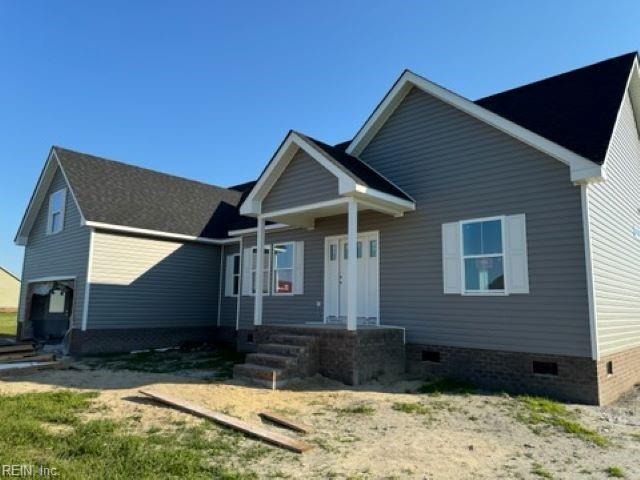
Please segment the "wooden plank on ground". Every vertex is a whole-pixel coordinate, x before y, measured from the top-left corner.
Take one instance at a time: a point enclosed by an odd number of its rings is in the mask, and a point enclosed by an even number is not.
[[[3,363],[32,362],[50,362],[55,360],[55,355],[53,354],[31,355],[26,355],[18,356],[20,355],[5,357],[0,357],[0,364]]]
[[[310,426],[301,422],[297,422],[274,412],[267,411],[263,411],[258,414],[263,418],[295,431],[303,433],[309,433],[313,431],[313,427]]]
[[[31,344],[21,344],[17,345],[0,346],[0,355],[19,352],[30,352],[34,351],[34,346]]]
[[[298,453],[302,453],[312,448],[310,444],[267,429],[262,427],[253,425],[241,420],[219,412],[214,411],[172,395],[161,393],[152,392],[147,390],[139,390],[142,394],[153,399],[166,404],[195,415],[209,419],[224,426],[240,431],[250,436],[255,437],[272,444]]]
[[[24,364],[19,363],[13,364],[5,364],[2,366],[8,368],[0,368],[0,377],[6,377],[32,374],[47,369],[58,369],[67,367],[63,363],[54,361],[55,362],[24,362]]]

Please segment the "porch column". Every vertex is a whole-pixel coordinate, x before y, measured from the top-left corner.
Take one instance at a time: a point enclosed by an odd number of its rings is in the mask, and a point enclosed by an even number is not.
[[[348,205],[348,236],[347,241],[348,249],[347,272],[348,272],[347,299],[347,330],[356,330],[357,326],[357,299],[358,283],[357,260],[357,246],[358,224],[358,218],[357,201],[354,199],[350,199]]]
[[[254,325],[262,325],[262,313],[263,279],[264,263],[265,221],[262,216],[258,216],[257,223],[256,267],[255,293],[254,316]]]

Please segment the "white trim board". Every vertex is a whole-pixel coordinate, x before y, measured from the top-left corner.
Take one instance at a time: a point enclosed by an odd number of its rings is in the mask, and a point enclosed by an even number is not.
[[[186,235],[182,234],[166,232],[112,224],[90,221],[84,221],[83,225],[97,229],[135,234],[144,235],[161,238],[196,242],[217,245],[221,245],[233,243],[236,243],[240,240],[236,238],[222,239],[216,239]]]
[[[601,180],[603,175],[601,166],[574,152],[492,112],[459,95],[436,84],[406,69],[398,79],[358,132],[346,150],[347,153],[356,156],[360,154],[413,87],[417,88],[460,110],[553,157],[570,167],[570,179],[574,182],[585,182]]]
[[[585,258],[587,290],[588,296],[589,320],[590,334],[591,352],[593,360],[600,360],[597,325],[597,314],[595,288],[593,269],[593,259],[591,243],[591,234],[589,208],[589,185],[581,185],[581,198],[583,230]]]
[[[39,277],[27,280],[27,284],[34,283],[46,282],[64,280],[73,280],[75,281],[77,277],[74,275],[64,275],[60,276],[55,276]]]

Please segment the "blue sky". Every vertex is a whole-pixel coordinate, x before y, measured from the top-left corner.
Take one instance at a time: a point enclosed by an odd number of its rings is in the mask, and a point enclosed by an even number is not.
[[[96,2],[76,1],[5,1],[0,2],[0,163],[1,167],[0,264],[20,274],[23,248],[13,246],[13,238],[50,146],[56,144],[215,184],[228,185],[255,178],[290,127],[331,143],[350,138],[405,67],[472,99],[639,48],[640,3],[636,1],[600,2],[568,1],[509,2],[447,1],[211,1]]]

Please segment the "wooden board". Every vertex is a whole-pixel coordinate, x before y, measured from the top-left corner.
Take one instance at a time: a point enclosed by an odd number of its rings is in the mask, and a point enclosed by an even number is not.
[[[258,414],[263,418],[298,432],[305,433],[309,433],[313,431],[313,427],[309,425],[299,422],[297,422],[274,412],[265,411]]]
[[[30,354],[25,355],[0,356],[0,363],[6,363],[29,362],[50,362],[55,360],[55,354],[44,354],[40,355]]]
[[[38,364],[30,365],[23,365],[17,364],[11,368],[0,369],[0,377],[5,377],[23,375],[27,375],[38,372],[42,370],[49,369],[57,369],[66,367],[60,362],[57,362],[43,362]]]
[[[33,352],[35,347],[31,344],[19,344],[21,345],[16,345],[0,346],[0,355],[8,353],[25,352]]]
[[[209,419],[219,424],[242,432],[250,436],[255,437],[272,444],[298,453],[302,453],[312,448],[310,444],[269,430],[262,427],[253,425],[238,419],[219,412],[214,411],[172,395],[143,390],[139,392],[148,397],[192,414]]]

